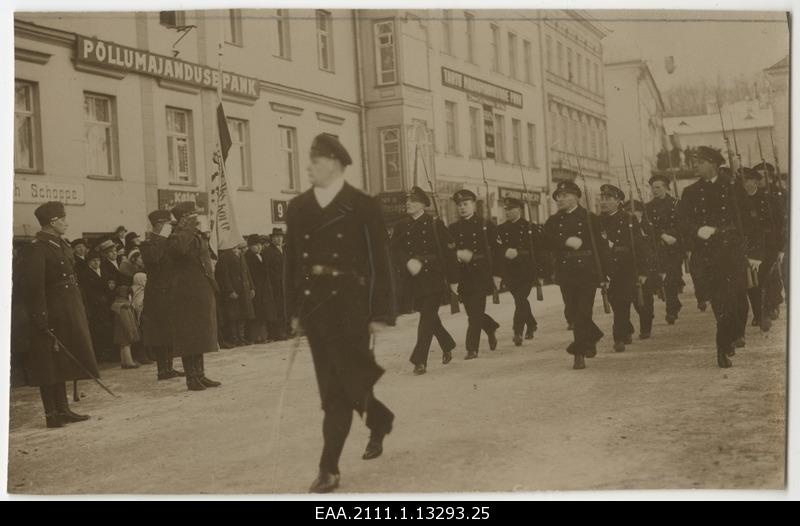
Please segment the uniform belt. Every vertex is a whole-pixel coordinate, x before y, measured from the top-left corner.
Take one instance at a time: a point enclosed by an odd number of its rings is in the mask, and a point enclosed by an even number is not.
[[[326,265],[318,264],[303,268],[306,275],[317,276],[329,275],[330,276],[354,276],[359,278],[363,277],[352,269],[347,269]]]
[[[563,255],[568,258],[587,257],[591,256],[593,251],[589,250],[577,250],[579,251],[575,251],[565,252]]]
[[[438,255],[436,254],[420,254],[418,255],[414,255],[413,254],[412,259],[427,260],[433,260],[438,259]]]
[[[626,253],[630,251],[629,247],[625,246],[616,246],[612,248],[612,251],[618,253]]]
[[[482,254],[473,254],[471,261],[474,261],[486,259],[486,255]]]

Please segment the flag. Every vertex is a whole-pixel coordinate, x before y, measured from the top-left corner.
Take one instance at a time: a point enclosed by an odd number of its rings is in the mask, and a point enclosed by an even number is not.
[[[231,195],[228,187],[225,168],[225,162],[232,143],[222,103],[220,100],[217,109],[217,118],[218,140],[212,161],[212,171],[209,210],[210,217],[211,243],[212,250],[218,251],[233,248],[241,243],[243,239],[238,230]]]

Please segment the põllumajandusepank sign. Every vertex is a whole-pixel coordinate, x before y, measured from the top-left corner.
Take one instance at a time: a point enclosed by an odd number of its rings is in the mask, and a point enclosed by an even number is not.
[[[34,204],[43,203],[50,201],[59,201],[67,205],[85,205],[85,197],[84,186],[80,184],[58,183],[24,180],[14,180],[14,203],[30,203]]]
[[[217,69],[176,59],[142,50],[124,46],[108,41],[78,35],[76,59],[79,62],[157,77],[202,88],[215,89],[221,83],[224,92],[252,99],[259,99],[259,81],[253,78],[228,72],[220,73]]]

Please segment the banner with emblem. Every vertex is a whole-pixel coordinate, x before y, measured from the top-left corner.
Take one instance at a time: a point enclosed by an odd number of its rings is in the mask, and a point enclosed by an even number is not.
[[[230,249],[235,247],[243,241],[237,225],[232,198],[226,177],[225,164],[232,143],[221,99],[217,107],[217,116],[218,142],[213,155],[209,211],[211,235],[211,249],[221,250]]]

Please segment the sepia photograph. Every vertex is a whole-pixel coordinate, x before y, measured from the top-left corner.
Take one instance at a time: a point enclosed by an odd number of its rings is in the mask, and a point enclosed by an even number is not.
[[[587,9],[520,4],[500,9],[487,2],[412,8],[380,3],[370,7],[230,1],[228,7],[143,3],[141,9],[16,6],[9,12],[2,129],[7,176],[4,186],[3,389],[7,401],[6,499],[214,496],[410,498],[532,499],[546,492],[602,499],[611,490],[747,490],[789,498],[789,394],[791,122],[791,11],[755,5],[737,10]],[[436,508],[372,508],[371,519],[438,518]],[[445,518],[495,518],[495,508],[466,508]]]

